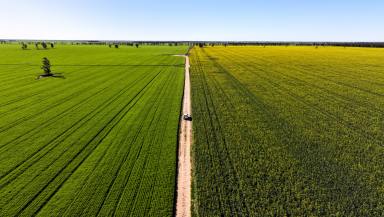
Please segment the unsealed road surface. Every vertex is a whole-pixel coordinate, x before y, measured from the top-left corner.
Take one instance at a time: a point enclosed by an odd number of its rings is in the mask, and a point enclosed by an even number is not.
[[[178,164],[177,196],[176,209],[176,217],[191,217],[191,156],[192,134],[192,121],[189,121],[181,119],[179,143]],[[190,94],[191,90],[190,85],[189,66],[189,57],[185,55],[185,80],[183,102],[183,109],[182,107],[183,114],[192,114],[191,109],[191,96]]]

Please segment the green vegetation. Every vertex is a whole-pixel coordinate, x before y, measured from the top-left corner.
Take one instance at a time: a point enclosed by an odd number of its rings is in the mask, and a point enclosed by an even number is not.
[[[187,47],[151,46],[142,46],[138,49],[132,47],[122,46],[118,49],[110,49],[106,46],[80,46],[58,45],[56,49],[38,50],[21,50],[18,44],[0,46],[0,216],[97,216],[171,216],[173,212],[176,165],[176,152],[179,118],[184,76],[184,59],[171,55],[185,53]],[[66,79],[50,77],[35,81],[36,76],[41,73],[40,65],[42,57],[47,57],[51,60],[53,73],[63,75]]]
[[[49,62],[48,58],[44,57],[43,56],[41,69],[43,69],[45,75],[49,75],[53,74],[51,72],[51,68],[50,70],[51,66],[50,61]]]
[[[21,43],[21,47],[24,51],[25,50],[28,48],[28,45],[23,42]]]
[[[194,119],[194,150],[193,215],[198,216],[384,216],[384,210],[384,108],[384,53],[382,49],[357,48],[315,47],[215,47],[202,48],[196,47],[192,50],[191,61],[192,98]]]
[[[382,216],[384,208],[384,115],[384,51],[373,48],[295,47],[249,46],[245,47],[222,46],[197,46],[191,50],[191,68],[194,138],[193,215],[198,216]],[[182,98],[184,59],[172,55],[185,53],[187,46],[129,46],[101,46],[79,45],[75,46],[61,45],[54,49],[20,49],[20,44],[0,45],[0,216],[172,216],[175,197],[177,132]],[[52,71],[53,75],[39,80],[34,80],[41,71],[40,66],[42,57],[47,57],[52,63],[43,62],[45,72]]]

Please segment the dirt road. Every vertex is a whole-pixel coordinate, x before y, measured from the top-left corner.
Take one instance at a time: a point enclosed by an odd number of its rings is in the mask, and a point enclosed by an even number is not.
[[[176,217],[191,217],[191,156],[192,134],[192,121],[187,121],[182,119],[180,125],[179,151],[178,156],[178,168],[177,191],[176,213]],[[185,55],[185,83],[184,87],[183,108],[183,114],[192,114],[191,107],[191,96],[190,94],[191,90],[190,85],[189,66],[189,57]]]

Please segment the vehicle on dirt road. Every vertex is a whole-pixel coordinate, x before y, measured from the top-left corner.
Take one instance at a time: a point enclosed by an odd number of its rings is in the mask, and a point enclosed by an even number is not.
[[[183,117],[184,120],[188,121],[192,121],[192,116],[189,114],[184,114]]]

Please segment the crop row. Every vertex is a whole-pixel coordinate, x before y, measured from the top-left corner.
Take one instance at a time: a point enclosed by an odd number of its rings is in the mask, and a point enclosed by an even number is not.
[[[33,215],[46,216],[97,216],[115,215],[126,216],[171,216],[173,211],[176,161],[177,130],[183,80],[182,58],[166,55],[152,55],[150,47],[137,52],[134,57],[142,60],[133,62],[144,66],[115,66],[111,67],[101,66],[79,67],[82,73],[78,75],[74,72],[64,80],[41,80],[31,85],[31,91],[22,93],[12,89],[13,95],[6,98],[5,103],[13,101],[2,108],[9,114],[2,118],[7,121],[2,125],[0,154],[1,158],[0,172],[0,216],[29,216]],[[48,91],[56,85],[55,96],[35,91]],[[124,62],[110,58],[109,64],[124,64]],[[115,54],[100,52],[96,55],[102,56]]]
[[[381,103],[381,98],[372,92],[361,92],[362,89],[372,89],[371,82],[357,82],[353,87],[346,85],[349,80],[341,76],[336,80],[325,80],[325,73],[331,71],[328,76],[343,72],[348,64],[351,64],[349,79],[361,72],[361,65],[353,65],[354,55],[370,56],[370,61],[376,60],[374,68],[369,63],[363,67],[377,70],[378,78],[383,67],[379,60],[382,55],[374,50],[364,49],[344,50],[340,48],[330,48],[320,51],[312,48],[214,47],[216,48],[194,48],[192,52],[192,88],[194,119],[194,212],[196,216],[251,216],[318,215],[353,215],[376,216],[382,214],[383,205],[380,187],[383,183],[384,171],[378,166],[383,164],[382,151],[382,136],[371,127],[378,124],[374,119],[365,119],[365,111],[369,111],[380,119],[379,110],[372,109],[369,102],[362,103],[366,98],[375,99],[374,104]],[[305,56],[317,52],[316,58]],[[335,63],[330,68],[325,62]],[[336,57],[337,61],[329,58]]]

